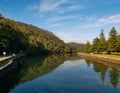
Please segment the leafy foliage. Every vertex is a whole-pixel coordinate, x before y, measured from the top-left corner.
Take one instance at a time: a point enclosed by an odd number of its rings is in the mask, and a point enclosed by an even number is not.
[[[108,45],[108,51],[115,52],[117,51],[117,32],[114,27],[113,27],[110,32],[109,34]]]
[[[8,18],[4,18],[1,14],[0,16],[0,53],[3,53],[1,52],[6,51],[8,53],[13,53],[13,52],[17,53],[21,51],[25,53],[31,55],[31,54],[35,54],[52,53],[66,53],[70,52],[70,47],[67,45],[61,40],[52,33],[48,31],[42,29],[34,26],[33,25],[29,25],[21,22],[17,22],[9,19]]]
[[[89,41],[88,40],[85,46],[85,52],[89,53],[92,52],[92,47]]]
[[[117,38],[117,46],[116,49],[117,47],[117,52],[120,52],[120,35],[118,35]]]
[[[114,52],[120,52],[120,36],[117,32],[115,28],[114,26],[110,31],[109,33],[109,37],[107,41],[104,35],[104,31],[102,28],[99,39],[97,36],[93,41],[93,43],[92,47],[93,45],[92,49],[94,53],[101,53],[105,52],[109,53]],[[85,51],[87,48],[88,47],[85,47]],[[85,45],[88,46],[88,43]]]
[[[100,50],[100,40],[97,36],[93,41],[93,52],[97,52],[97,54]]]
[[[84,50],[84,48],[85,44],[76,43],[72,42],[68,43],[69,47],[70,45],[71,47],[74,52],[83,52]]]
[[[102,28],[100,35],[100,52],[102,52],[106,51],[107,45],[106,40],[104,34],[104,30]]]

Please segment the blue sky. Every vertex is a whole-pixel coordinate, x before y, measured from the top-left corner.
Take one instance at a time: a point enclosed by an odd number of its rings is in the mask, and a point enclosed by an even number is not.
[[[108,34],[112,27],[114,26],[119,34],[120,34],[120,0],[0,0],[0,13],[2,13],[5,17],[13,19],[17,21],[20,21],[25,23],[32,24],[39,27],[47,30],[52,32],[58,36],[58,37],[66,42],[72,42],[85,43],[87,40],[92,41],[95,37],[99,36],[101,29],[104,29],[104,34],[105,32],[106,37],[108,37]]]

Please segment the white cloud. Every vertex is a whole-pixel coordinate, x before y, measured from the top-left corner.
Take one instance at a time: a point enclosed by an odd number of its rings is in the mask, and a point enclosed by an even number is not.
[[[80,38],[73,36],[73,33],[68,33],[70,32],[67,33],[63,32],[65,33],[61,32],[54,32],[56,35],[57,36],[61,39],[64,40],[65,43],[72,42],[82,43],[82,40],[81,42]],[[74,35],[75,35],[75,34],[74,33]]]
[[[81,5],[70,5],[72,6],[68,6],[66,10],[66,11],[71,12],[69,11],[74,11],[78,10],[85,9],[85,6]]]
[[[80,25],[79,29],[80,28],[89,28],[102,27],[106,25],[113,24],[111,25],[118,24],[120,23],[120,14],[115,14],[117,15],[106,16],[108,17],[103,17],[99,18],[95,16],[86,17],[81,20],[83,20],[87,23],[86,24]]]
[[[47,19],[47,23],[56,22],[63,21],[69,19],[69,21],[73,19],[80,17],[76,15],[72,16],[74,15],[70,15],[68,16],[54,16]]]
[[[67,20],[73,22],[73,24],[66,24],[64,21],[66,19],[76,18],[74,14],[74,16],[58,17],[59,18],[55,17],[51,18],[52,19],[48,21],[50,22],[49,24],[51,25],[52,29],[52,31],[56,31],[55,33],[58,37],[66,42],[72,42],[85,43],[86,37],[89,38],[86,36],[92,36],[91,34],[89,35],[85,32],[90,30],[91,31],[90,29],[94,29],[99,28],[99,30],[96,30],[99,32],[100,29],[107,25],[108,26],[113,25],[117,23],[118,24],[120,23],[119,18],[119,14],[115,14],[117,15],[107,16],[109,17],[103,17],[99,18],[95,16],[85,16],[87,17],[76,16],[78,17],[77,19],[79,20],[77,20],[74,22],[70,20]],[[80,18],[83,21],[85,22],[81,22],[79,19]],[[82,37],[82,42],[80,38]],[[97,36],[96,33],[95,36]],[[117,22],[115,21],[118,20]],[[63,21],[61,21],[62,19]],[[91,33],[93,33],[92,31]]]
[[[43,0],[38,4],[40,5],[36,5],[36,7],[39,11],[44,12],[49,11],[53,11],[58,9],[60,5],[61,5],[67,2],[69,0]]]
[[[92,24],[87,24],[82,26],[81,28],[92,28],[102,26],[98,23],[99,24],[95,23],[94,24],[90,23]]]
[[[40,13],[44,13],[42,12],[47,13],[49,13],[47,12],[54,14],[52,13],[62,14],[68,12],[77,11],[78,10],[85,9],[85,6],[80,4],[79,2],[79,4],[73,3],[70,2],[73,0],[41,0],[38,4],[28,5],[27,8],[29,10],[36,10],[40,12]]]
[[[60,27],[64,25],[60,23],[53,23],[51,24],[45,24],[49,27],[53,27],[51,28],[56,27]]]
[[[117,15],[114,15],[102,18],[99,19],[98,22],[103,24],[107,24],[116,23],[120,23],[120,14],[115,14]]]
[[[56,30],[56,33],[55,33],[58,37],[66,42],[77,42],[81,43],[82,41],[78,38],[80,37],[76,37],[74,32],[82,32],[78,34],[80,34],[84,35],[79,38],[83,37],[85,40],[84,36],[85,37],[89,38],[86,35],[85,31],[89,31],[91,29],[100,28],[100,29],[107,25],[107,26],[110,25],[119,24],[120,22],[120,14],[111,15],[111,16],[102,17],[98,17],[95,15],[87,15],[89,16],[79,15],[81,14],[77,15],[77,14],[81,9],[85,9],[86,8],[85,6],[80,4],[70,3],[69,0],[43,0],[38,4],[34,5],[32,8],[40,11],[38,12],[41,16],[41,13],[43,18],[43,23],[47,29],[52,31],[55,32]],[[76,11],[77,13],[72,14],[73,11]],[[59,29],[59,33],[58,31]],[[83,34],[84,32],[85,34]]]

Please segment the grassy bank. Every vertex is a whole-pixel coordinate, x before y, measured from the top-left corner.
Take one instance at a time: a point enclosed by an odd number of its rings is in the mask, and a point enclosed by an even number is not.
[[[0,57],[0,61],[2,61],[11,57],[12,56],[9,56],[5,57]]]
[[[93,62],[95,62],[100,63],[105,65],[116,69],[120,69],[120,56],[116,55],[112,55],[98,54],[87,54],[83,53],[79,53],[77,54],[83,58],[90,60]]]
[[[115,63],[119,63],[120,65],[120,55],[114,55],[100,54],[88,54],[82,53],[78,53],[78,55],[83,56],[88,58],[92,58],[98,60],[110,62]]]
[[[105,58],[111,59],[118,60],[120,61],[120,55],[114,55],[102,54],[92,54],[90,55],[95,56]]]

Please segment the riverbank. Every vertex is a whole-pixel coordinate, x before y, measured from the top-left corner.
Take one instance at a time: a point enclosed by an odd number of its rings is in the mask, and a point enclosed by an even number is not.
[[[24,58],[25,55],[24,54],[18,54],[14,56],[11,56],[10,57],[5,59],[5,58],[2,58],[2,61],[0,61],[0,78],[13,69],[14,69],[21,64],[21,60]],[[4,59],[4,60],[3,60]]]
[[[0,57],[0,62],[4,60],[8,59],[12,56],[9,56],[5,57]]]
[[[88,59],[102,63],[106,65],[107,65],[117,68],[115,67],[120,68],[120,56],[118,55],[114,55],[100,54],[90,54],[82,53],[78,53],[78,55],[84,58]]]
[[[0,67],[0,71],[5,68],[11,64],[12,64],[12,62],[18,59],[24,57],[22,56],[26,56],[23,54],[18,54],[14,56],[2,57],[1,56]]]

